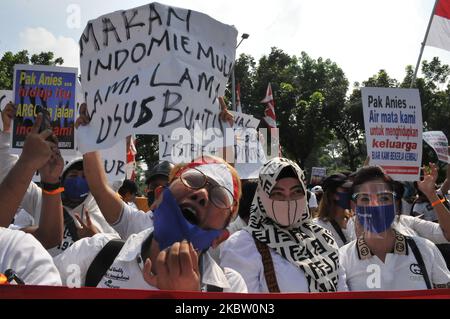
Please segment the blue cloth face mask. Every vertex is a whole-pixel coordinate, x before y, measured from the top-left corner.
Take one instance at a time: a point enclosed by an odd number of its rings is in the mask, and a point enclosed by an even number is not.
[[[89,187],[87,182],[85,178],[78,176],[74,177],[67,177],[64,182],[64,195],[71,200],[77,200],[84,199],[89,193]]]
[[[179,206],[169,188],[167,186],[163,192],[163,198],[161,203],[154,211],[154,237],[160,245],[160,251],[170,246],[174,243],[184,240],[191,242],[194,248],[201,251],[208,249],[214,240],[221,234],[222,230],[205,230],[188,222],[183,215]]]
[[[336,202],[336,204],[340,207],[344,209],[350,209],[350,205],[351,195],[349,192],[336,192],[336,193],[339,197],[339,198]]]
[[[381,233],[387,230],[391,225],[394,220],[395,216],[395,208],[393,204],[389,205],[377,206],[356,206],[356,213],[359,222],[363,227],[367,231],[374,233]]]

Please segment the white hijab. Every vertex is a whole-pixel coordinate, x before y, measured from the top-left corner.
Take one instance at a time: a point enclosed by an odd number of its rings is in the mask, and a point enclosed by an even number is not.
[[[312,222],[310,213],[307,207],[306,200],[302,200],[304,207],[300,208],[302,213],[300,217],[295,217],[296,222],[289,226],[282,226],[274,221],[273,214],[266,214],[269,210],[274,211],[278,205],[272,204],[272,207],[267,207],[267,198],[277,182],[277,178],[284,168],[290,167],[295,171],[304,191],[306,198],[306,188],[303,182],[303,172],[297,164],[285,158],[274,158],[265,164],[260,172],[258,186],[251,208],[250,220],[246,230],[257,240],[273,249],[280,255],[296,266],[303,270],[307,279],[310,292],[322,292],[337,291],[339,259],[338,248],[330,232]],[[279,215],[280,212],[273,212]],[[297,205],[302,202],[297,201]],[[286,214],[291,213],[287,210]]]

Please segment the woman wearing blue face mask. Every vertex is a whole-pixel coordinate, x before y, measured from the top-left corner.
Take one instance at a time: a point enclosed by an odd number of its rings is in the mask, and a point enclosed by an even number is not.
[[[352,189],[352,197],[355,208],[357,222],[362,230],[361,236],[356,240],[340,248],[340,262],[345,271],[347,283],[350,290],[409,290],[439,288],[447,288],[450,284],[450,273],[440,252],[432,242],[424,238],[414,236],[410,237],[393,228],[393,224],[397,210],[396,205],[397,194],[395,193],[394,182],[380,167],[370,166],[359,170],[354,177]]]
[[[332,234],[338,246],[341,247],[355,239],[355,234],[353,220],[350,213],[351,191],[350,192],[351,183],[345,174],[338,173],[328,176],[323,182],[323,186],[322,187],[324,192],[319,207],[318,216],[312,220],[320,226],[329,230]]]

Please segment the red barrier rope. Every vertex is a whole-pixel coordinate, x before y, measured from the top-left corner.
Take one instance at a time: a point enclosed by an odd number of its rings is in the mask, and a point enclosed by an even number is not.
[[[0,299],[212,299],[276,299],[450,299],[450,289],[417,290],[407,291],[374,291],[352,292],[322,293],[298,293],[262,294],[248,293],[250,294],[234,293],[212,293],[169,291],[162,291],[158,290],[154,291],[142,290],[118,289],[90,288],[70,288],[64,287],[32,286],[2,285],[0,288]]]

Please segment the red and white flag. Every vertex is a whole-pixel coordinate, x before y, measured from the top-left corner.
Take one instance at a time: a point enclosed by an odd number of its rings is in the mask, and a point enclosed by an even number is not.
[[[136,177],[135,167],[136,163],[135,158],[137,151],[135,145],[135,140],[133,136],[129,136],[127,139],[127,155],[126,174],[126,178],[131,180],[134,181]]]
[[[268,104],[264,112],[265,114],[264,120],[265,120],[269,127],[273,128],[277,128],[275,111],[274,107],[275,107],[271,86],[269,82],[267,89],[265,98],[260,102]]]
[[[426,45],[435,47],[450,51],[450,0],[437,0],[433,18],[429,31],[428,36],[426,41]]]
[[[242,113],[242,110],[240,98],[240,84],[238,81],[236,88],[236,112],[241,113]]]

